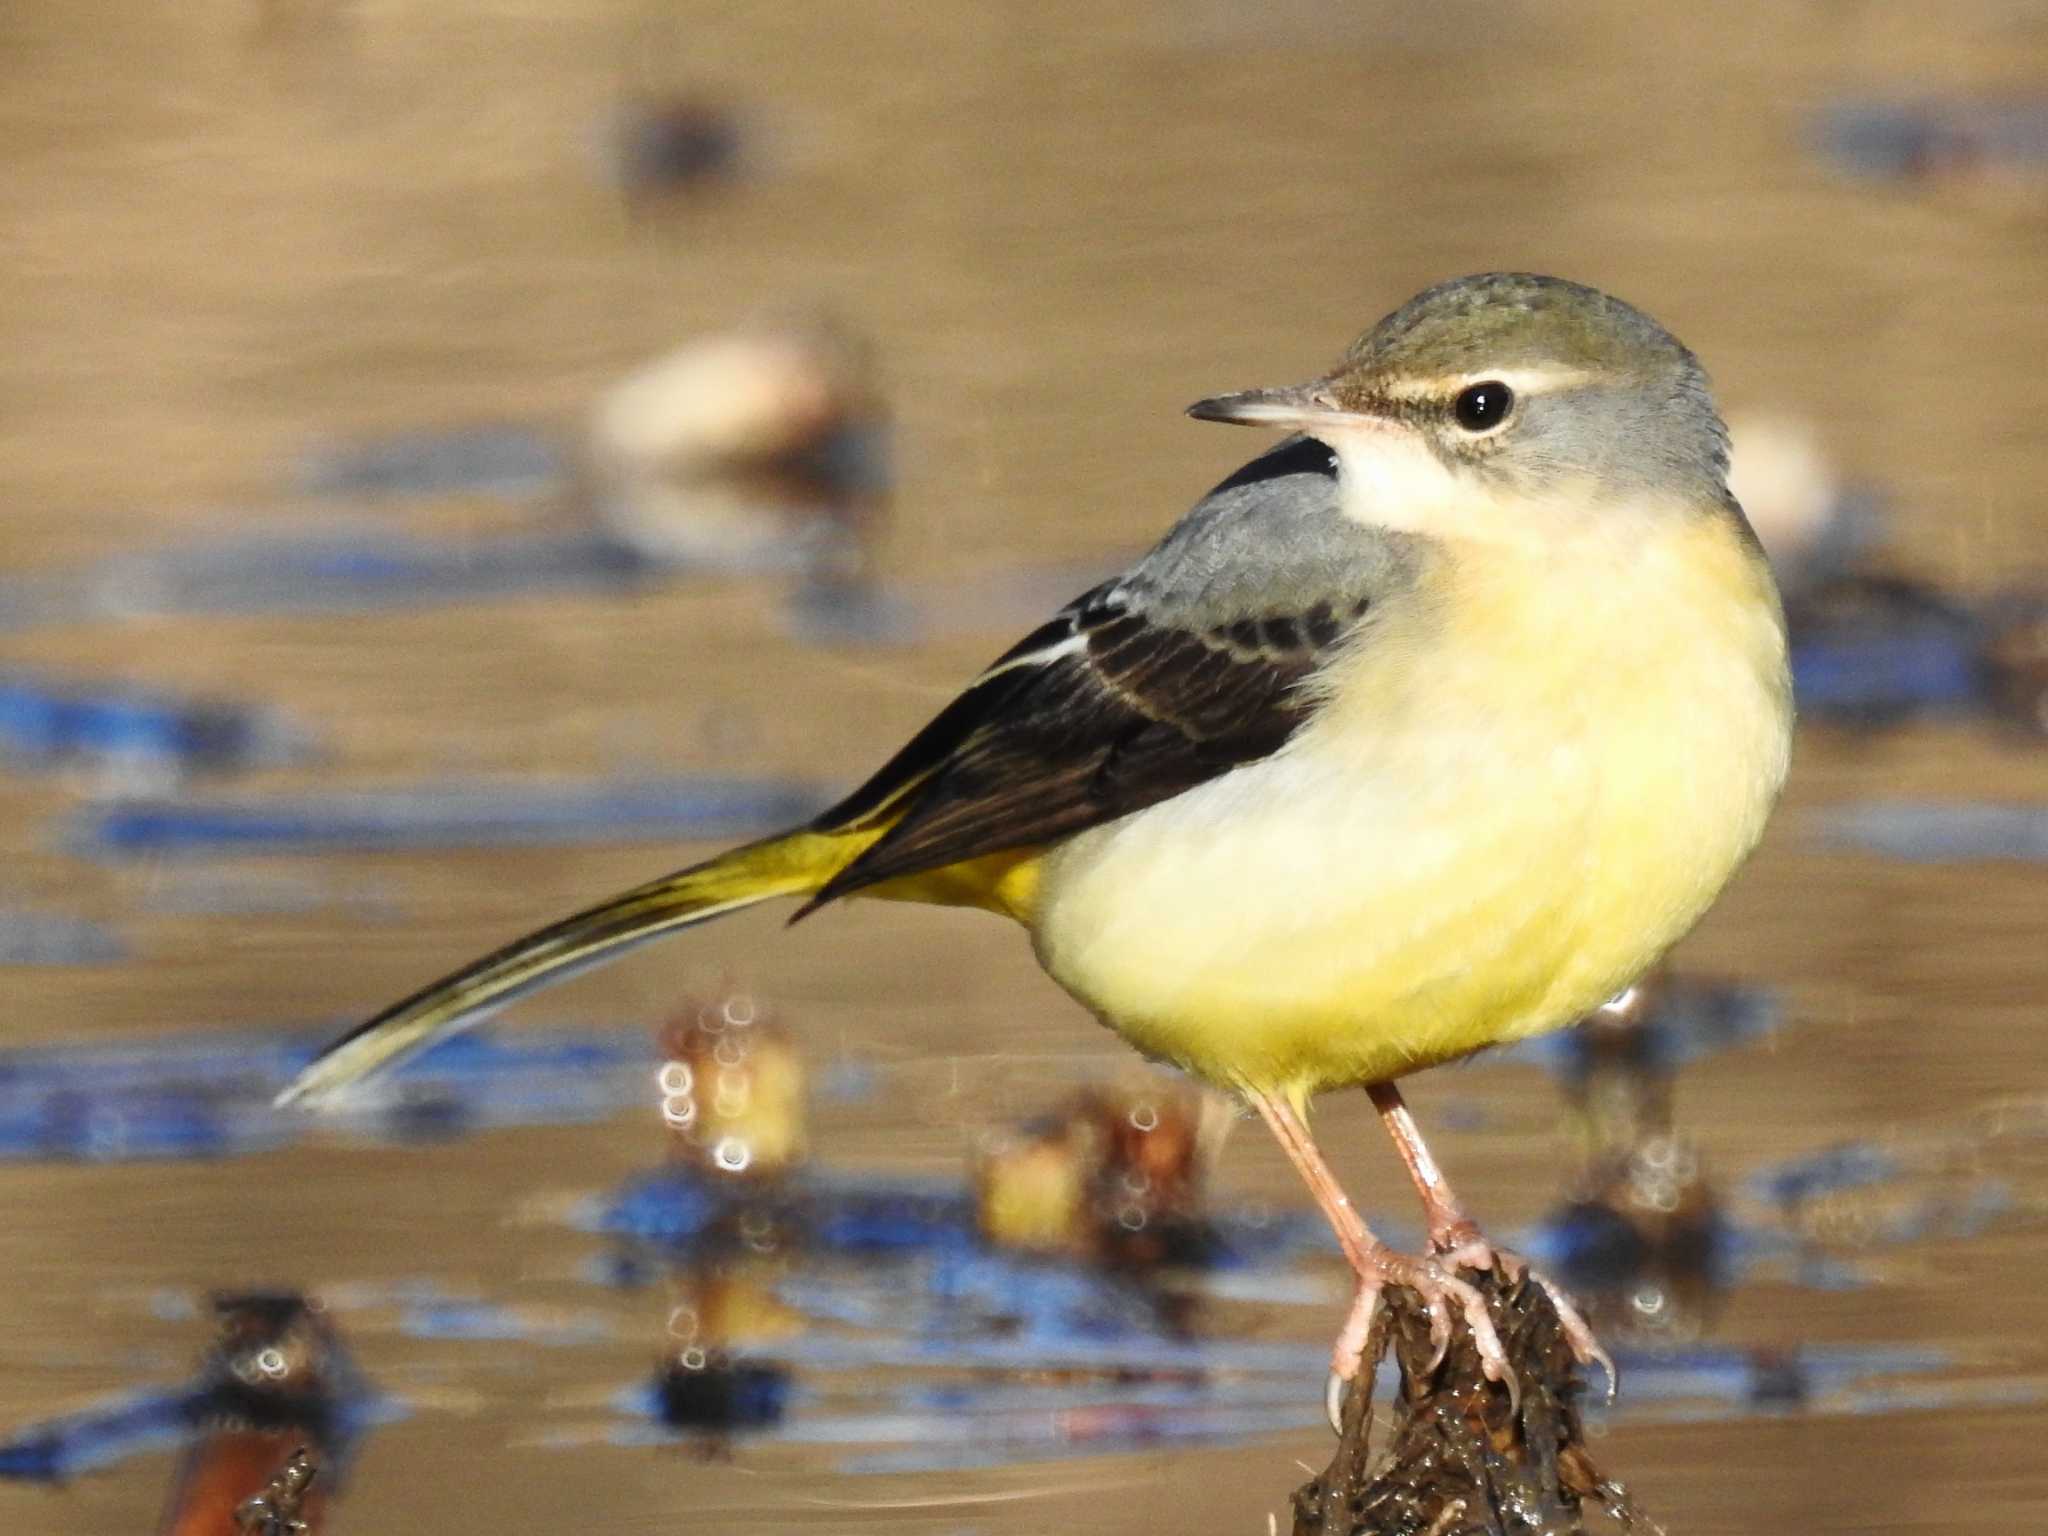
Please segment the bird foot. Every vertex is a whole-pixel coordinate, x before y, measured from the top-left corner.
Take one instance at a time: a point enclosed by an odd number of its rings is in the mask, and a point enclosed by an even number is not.
[[[1516,1253],[1493,1246],[1470,1220],[1461,1220],[1432,1235],[1431,1250],[1440,1264],[1453,1271],[1460,1269],[1497,1273],[1510,1282],[1518,1283],[1526,1276],[1542,1287],[1548,1295],[1567,1344],[1579,1366],[1596,1366],[1606,1375],[1606,1399],[1611,1405],[1618,1389],[1618,1371],[1610,1354],[1600,1343],[1567,1291]]]
[[[1433,1371],[1443,1362],[1451,1343],[1453,1314],[1460,1315],[1471,1333],[1486,1379],[1506,1385],[1512,1406],[1519,1407],[1519,1387],[1481,1292],[1455,1276],[1438,1255],[1405,1255],[1375,1241],[1357,1265],[1358,1286],[1354,1302],[1334,1346],[1325,1406],[1333,1427],[1341,1434],[1341,1412],[1347,1388],[1360,1372],[1362,1356],[1384,1289],[1391,1285],[1409,1288],[1421,1299],[1428,1315],[1433,1351],[1429,1369]]]

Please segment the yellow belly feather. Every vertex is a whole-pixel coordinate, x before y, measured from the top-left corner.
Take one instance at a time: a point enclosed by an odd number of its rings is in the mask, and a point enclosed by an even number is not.
[[[1053,977],[1140,1048],[1220,1084],[1280,1090],[1299,1100],[1328,1087],[1373,1082],[1569,1022],[1627,985],[1691,927],[1756,841],[1785,772],[1790,716],[1781,620],[1762,565],[1727,522],[1696,517],[1632,529],[1634,544],[1545,551],[1462,549],[1429,613],[1341,658],[1319,715],[1280,754],[1050,850],[1035,870],[1034,942]]]

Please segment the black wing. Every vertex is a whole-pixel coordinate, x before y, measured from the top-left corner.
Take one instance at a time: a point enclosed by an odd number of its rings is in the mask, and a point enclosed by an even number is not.
[[[1129,574],[1091,591],[1002,657],[860,789],[816,822],[819,829],[844,829],[889,819],[890,829],[819,892],[811,907],[886,880],[1064,837],[1145,808],[1279,749],[1308,713],[1299,685],[1366,614],[1391,565],[1385,558],[1338,563],[1352,580],[1320,580],[1333,562],[1329,540],[1353,538],[1348,530],[1290,541],[1290,519],[1331,517],[1334,478],[1327,448],[1297,438],[1220,485],[1168,542]],[[1235,552],[1247,538],[1259,538],[1264,563],[1277,577],[1263,593],[1246,593],[1241,562],[1212,557]],[[1214,564],[1232,572],[1229,592],[1186,576]],[[1306,551],[1311,581],[1291,580],[1290,558]]]

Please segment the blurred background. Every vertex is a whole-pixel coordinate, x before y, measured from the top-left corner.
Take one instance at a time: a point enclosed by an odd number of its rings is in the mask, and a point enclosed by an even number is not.
[[[2046,440],[2034,416],[2048,232],[2048,7],[2028,0],[1713,6],[1142,0],[1120,7],[203,0],[178,7],[16,0],[0,16],[0,494],[0,1211],[0,1527],[16,1532],[212,1529],[307,1444],[330,1530],[1258,1530],[1329,1444],[1318,1396],[1343,1273],[1274,1148],[1131,1056],[1040,976],[1015,930],[969,913],[849,906],[802,924],[748,914],[538,998],[327,1124],[271,1115],[267,1097],[331,1030],[534,922],[830,802],[1044,611],[1120,565],[1263,441],[1180,415],[1200,395],[1307,377],[1419,286],[1474,269],[1546,270],[1607,288],[1657,315],[1704,357],[1737,428],[1738,474],[1792,592],[1804,722],[1788,799],[1758,857],[1654,987],[1582,1037],[1429,1075],[1410,1096],[1482,1218],[1571,1278],[1626,1357],[1599,1454],[1674,1531],[2018,1529],[2048,1498],[2040,1249],[2048,1200]],[[1360,1094],[1325,1102],[1328,1145],[1370,1214],[1412,1231],[1405,1187]]]

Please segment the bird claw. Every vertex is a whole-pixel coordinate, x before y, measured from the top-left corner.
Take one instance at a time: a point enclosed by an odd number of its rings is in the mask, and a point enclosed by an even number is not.
[[[1428,1369],[1433,1373],[1445,1360],[1452,1335],[1451,1309],[1455,1307],[1472,1336],[1484,1377],[1507,1387],[1512,1404],[1519,1408],[1519,1387],[1481,1291],[1457,1277],[1436,1257],[1403,1260],[1404,1272],[1398,1277],[1422,1297],[1430,1316],[1433,1353]]]
[[[1605,1403],[1611,1407],[1618,1393],[1618,1369],[1611,1355],[1600,1343],[1569,1294],[1543,1273],[1524,1266],[1532,1280],[1543,1288],[1550,1299],[1566,1342],[1578,1364],[1588,1367],[1598,1366],[1606,1380]]]
[[[1361,1371],[1365,1346],[1369,1338],[1384,1282],[1376,1276],[1361,1276],[1351,1309],[1333,1347],[1332,1364],[1325,1391],[1325,1411],[1333,1431],[1342,1437],[1342,1414],[1347,1388]]]
[[[1447,1357],[1452,1335],[1451,1325],[1446,1310],[1439,1299],[1426,1297],[1426,1309],[1429,1320],[1432,1352],[1427,1368],[1429,1374],[1434,1375],[1441,1367]]]
[[[1343,1414],[1350,1382],[1333,1367],[1326,1380],[1324,1404],[1328,1422],[1333,1432],[1341,1438],[1343,1434]]]
[[[1606,1378],[1606,1402],[1611,1406],[1618,1392],[1618,1371],[1611,1355],[1599,1342],[1568,1292],[1544,1273],[1533,1268],[1521,1255],[1492,1246],[1469,1220],[1434,1236],[1432,1246],[1440,1262],[1449,1268],[1498,1273],[1511,1283],[1520,1283],[1525,1277],[1545,1290],[1559,1319],[1560,1329],[1575,1361],[1583,1367],[1598,1367]],[[1509,1381],[1511,1400],[1517,1395],[1511,1377]]]
[[[1381,1245],[1368,1252],[1369,1271],[1361,1274],[1354,1303],[1333,1349],[1332,1369],[1325,1395],[1325,1409],[1339,1435],[1345,1387],[1356,1377],[1383,1289],[1390,1284],[1405,1286],[1416,1293],[1428,1315],[1432,1352],[1425,1371],[1433,1375],[1446,1360],[1453,1335],[1453,1310],[1462,1317],[1474,1340],[1484,1377],[1507,1387],[1512,1411],[1519,1411],[1519,1385],[1480,1290],[1453,1275],[1437,1257],[1403,1255]]]

